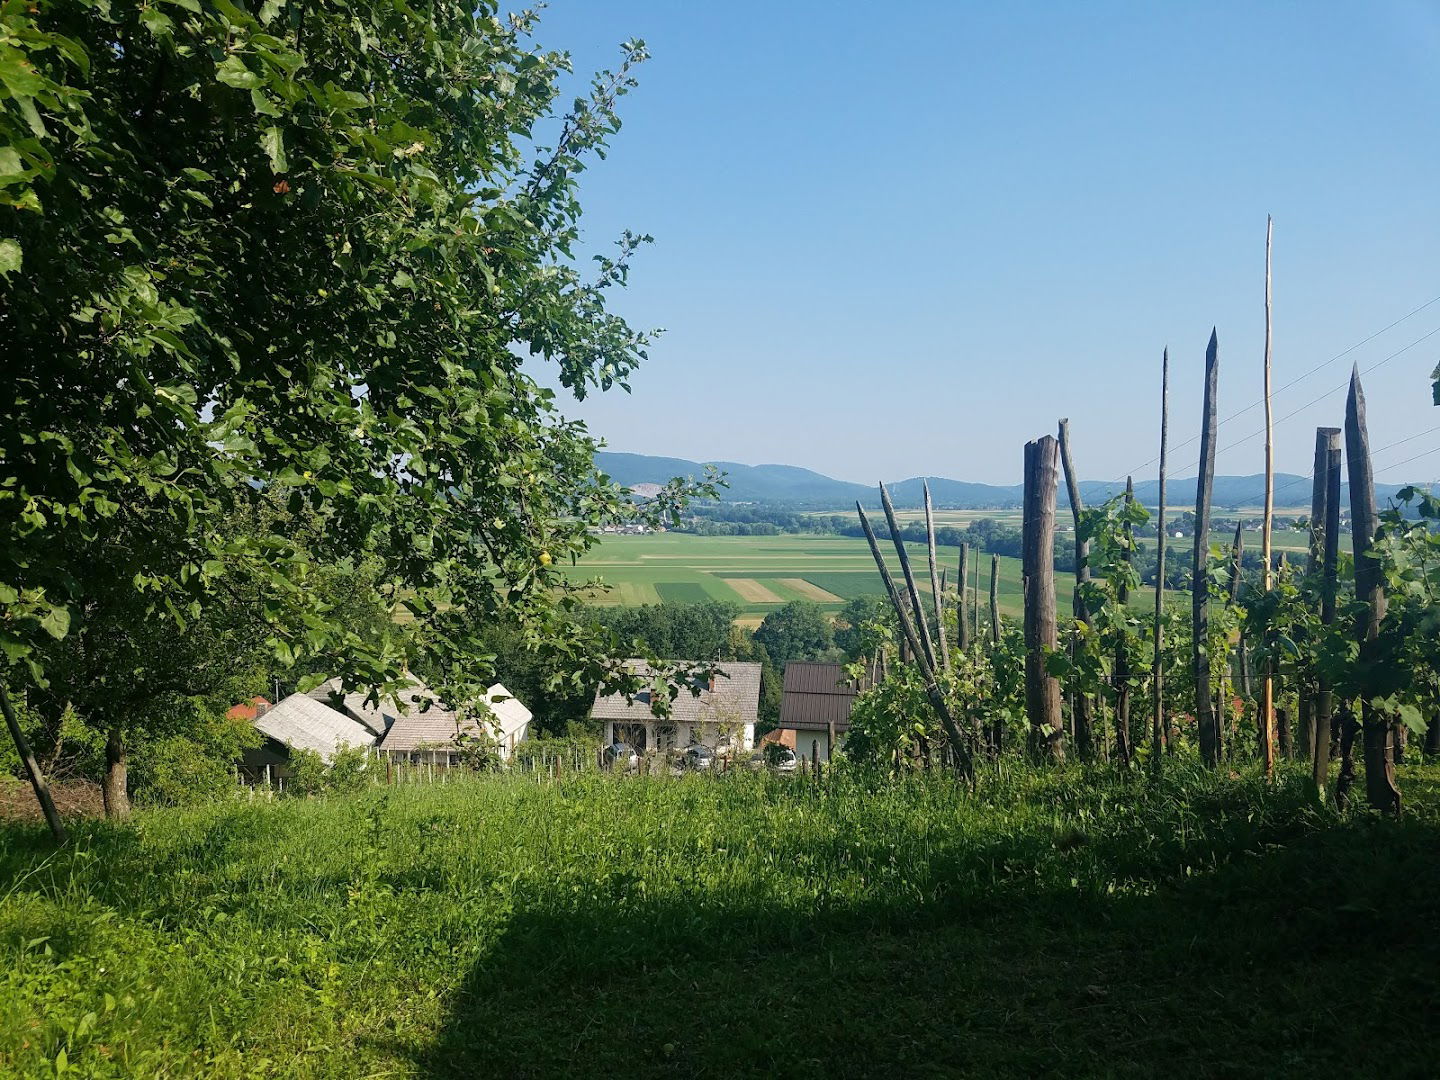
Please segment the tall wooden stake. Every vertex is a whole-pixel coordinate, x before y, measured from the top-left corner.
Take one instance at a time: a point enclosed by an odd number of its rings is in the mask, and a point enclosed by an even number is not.
[[[1000,564],[1000,555],[992,553],[989,595],[989,609],[991,629],[991,638],[992,650],[999,642],[1002,633],[998,596],[998,587]]]
[[[882,482],[879,486],[883,510],[902,571],[914,614],[919,637],[920,650],[932,671],[936,667],[936,656],[929,632],[927,618],[910,564],[908,555],[894,511],[893,504],[885,486]]]
[[[1321,553],[1322,597],[1321,620],[1325,626],[1332,625],[1335,619],[1338,590],[1338,556],[1340,497],[1342,458],[1340,430],[1335,428],[1317,429],[1317,450],[1321,431],[1325,437],[1325,460],[1322,466],[1325,477],[1324,510]],[[1317,682],[1312,721],[1315,733],[1313,761],[1313,778],[1319,792],[1323,795],[1328,779],[1330,753],[1333,698],[1330,682],[1322,674]]]
[[[906,606],[885,562],[873,530],[861,504],[857,501],[857,512],[874,560],[899,621],[902,632],[902,642],[908,642],[926,684],[925,693],[951,743],[954,761],[958,771],[967,778],[973,778],[973,759],[970,748],[962,736],[942,692],[936,683],[933,665],[927,662],[926,654],[920,646],[916,630],[906,610]]]
[[[1312,497],[1310,517],[1309,543],[1305,571],[1306,580],[1319,581],[1323,566],[1324,536],[1328,493],[1328,451],[1330,434],[1334,433],[1338,437],[1338,429],[1317,427],[1312,474]],[[1300,745],[1307,760],[1313,763],[1316,751],[1315,740],[1320,737],[1320,729],[1315,717],[1316,687],[1307,680],[1298,686],[1298,708],[1300,728]]]
[[[1209,590],[1208,571],[1209,535],[1217,427],[1218,355],[1218,336],[1214,329],[1207,347],[1200,447],[1200,469],[1197,481],[1192,572],[1192,662],[1194,677],[1197,722],[1202,760],[1212,767],[1219,763],[1221,752],[1220,730],[1213,708],[1211,685],[1211,663],[1207,645],[1209,629]]]
[[[33,789],[54,839],[59,844],[64,844],[68,836],[59,816],[45,778],[21,729],[5,686],[0,682],[0,708],[3,712],[10,735],[24,764]]]
[[[1267,215],[1265,270],[1264,406],[1265,418],[1265,484],[1262,532],[1263,589],[1270,592],[1273,584],[1272,559],[1272,532],[1274,489],[1272,381],[1272,337],[1273,333],[1271,275],[1272,219]],[[1275,750],[1274,743],[1274,664],[1271,660],[1266,665],[1262,686],[1259,738],[1263,768],[1267,776],[1273,775]]]
[[[1350,491],[1353,551],[1357,600],[1367,605],[1357,622],[1357,636],[1360,641],[1360,668],[1374,665],[1380,625],[1386,613],[1386,600],[1379,565],[1369,554],[1379,524],[1367,430],[1365,398],[1356,367],[1352,374],[1346,412],[1345,432]],[[1394,772],[1390,717],[1374,705],[1370,693],[1361,693],[1361,713],[1367,795],[1371,808],[1400,814],[1401,799]]]
[[[1118,635],[1116,644],[1114,660],[1114,675],[1116,682],[1116,751],[1122,765],[1128,766],[1131,760],[1130,727],[1131,676],[1127,646],[1124,635]],[[1133,528],[1127,521],[1123,527],[1124,549],[1121,557],[1126,564],[1133,562]],[[1115,596],[1121,611],[1127,606],[1129,598],[1128,587],[1122,579]],[[1126,511],[1130,509],[1134,501],[1134,490],[1133,477],[1127,477],[1125,500]]]
[[[972,560],[971,602],[971,633],[970,640],[978,645],[980,633],[979,626],[979,550],[977,549]]]
[[[1153,692],[1152,737],[1152,759],[1156,771],[1160,769],[1168,731],[1163,702],[1163,604],[1166,580],[1167,513],[1166,498],[1168,426],[1168,346],[1162,356],[1162,392],[1157,524],[1157,561],[1153,631],[1154,651],[1152,674]]]
[[[1089,539],[1082,539],[1081,524],[1084,509],[1070,447],[1068,419],[1063,418],[1058,421],[1059,453],[1072,514],[1074,530],[1075,585],[1072,598],[1072,610],[1077,623],[1088,626],[1092,623],[1083,598],[1083,586],[1090,580],[1090,571],[1088,563]],[[1093,722],[1092,699],[1086,694],[1078,694],[1075,699],[1073,709],[1074,729],[1077,752],[1083,762],[1094,758],[1092,726]]]
[[[967,588],[969,580],[968,569],[971,551],[969,543],[962,543],[960,547],[958,572],[959,594],[959,607],[957,623],[959,647],[963,653],[970,648],[970,625],[967,616]]]
[[[1045,670],[1045,654],[1055,649],[1058,641],[1054,581],[1054,538],[1058,445],[1054,437],[1048,435],[1025,445],[1025,465],[1023,545],[1024,559],[1024,616],[1026,647],[1026,706],[1031,728],[1032,752],[1056,762],[1064,760],[1064,735],[1059,682]]]
[[[940,577],[932,500],[927,479],[922,483],[927,532],[927,547],[933,606],[936,622],[936,632],[941,670],[949,671],[951,667],[943,617],[943,589]],[[959,613],[961,624],[964,620],[963,587],[962,581],[962,601]]]

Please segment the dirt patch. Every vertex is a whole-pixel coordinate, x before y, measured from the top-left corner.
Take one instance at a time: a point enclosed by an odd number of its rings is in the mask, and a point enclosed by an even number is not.
[[[725,583],[729,586],[748,603],[782,603],[781,598],[760,582],[754,579],[746,578],[724,578]]]
[[[803,578],[783,578],[777,580],[781,584],[789,588],[806,599],[822,603],[839,602],[843,599]]]
[[[51,784],[50,789],[58,811],[63,818],[88,817],[101,817],[104,812],[103,799],[99,785],[89,781],[73,780]],[[43,821],[43,816],[29,782],[0,776],[0,822],[21,821]]]

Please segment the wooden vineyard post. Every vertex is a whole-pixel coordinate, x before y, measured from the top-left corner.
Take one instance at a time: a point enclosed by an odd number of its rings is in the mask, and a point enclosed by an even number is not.
[[[1116,700],[1116,748],[1121,764],[1128,766],[1131,759],[1130,730],[1131,675],[1127,647],[1122,634],[1117,640],[1114,661],[1114,674],[1117,689]],[[1125,543],[1122,558],[1127,565],[1133,561],[1133,529],[1127,520],[1123,527],[1123,534]],[[1129,599],[1128,586],[1122,576],[1116,597],[1118,607],[1122,610],[1127,606]],[[1127,477],[1125,507],[1128,512],[1134,501],[1134,490],[1133,477]]]
[[[879,486],[883,510],[904,578],[917,625],[919,649],[931,670],[936,669],[936,656],[928,628],[928,623],[908,557],[908,553],[903,540],[888,491],[882,482]]]
[[[989,607],[991,630],[991,641],[992,649],[998,645],[1002,633],[998,596],[998,588],[1000,564],[1000,556],[992,552],[989,594]]]
[[[1386,614],[1386,601],[1379,565],[1369,554],[1379,524],[1369,446],[1364,395],[1356,368],[1352,372],[1346,411],[1345,438],[1350,490],[1352,537],[1357,600],[1367,605],[1357,622],[1361,668],[1374,663],[1380,626]],[[1361,693],[1361,722],[1368,802],[1374,809],[1400,814],[1401,801],[1392,758],[1392,729],[1389,717],[1374,705],[1369,694]]]
[[[1089,627],[1091,620],[1083,597],[1083,586],[1091,579],[1088,562],[1089,546],[1088,539],[1082,539],[1081,523],[1084,509],[1070,447],[1068,419],[1063,418],[1058,421],[1059,453],[1071,509],[1074,529],[1075,584],[1072,599],[1072,610],[1077,623]],[[1074,701],[1074,729],[1077,753],[1081,760],[1088,762],[1094,758],[1093,737],[1093,701],[1087,694],[1079,694]]]
[[[964,652],[970,648],[969,623],[967,616],[967,589],[969,578],[968,573],[971,551],[969,543],[962,543],[959,550],[958,583],[959,603],[957,619],[959,649]]]
[[[967,778],[973,777],[973,761],[970,747],[962,740],[960,732],[942,692],[936,683],[933,667],[927,663],[925,654],[918,646],[917,633],[906,610],[905,604],[885,562],[873,529],[859,501],[856,504],[861,525],[902,631],[902,643],[909,642],[912,653],[926,683],[925,692],[952,745],[956,769]]]
[[[970,640],[978,645],[980,633],[979,628],[979,552],[977,549],[971,562],[972,566],[972,578],[970,595],[972,599],[971,610],[972,619]]]
[[[1237,605],[1242,574],[1244,544],[1243,521],[1237,518],[1234,537],[1232,542],[1230,576],[1226,603],[1233,609]],[[1228,657],[1226,676],[1244,684],[1246,642],[1243,629],[1239,633],[1234,656]],[[1226,699],[1229,695],[1221,693],[1218,698],[1216,708],[1218,726],[1225,730]],[[1248,685],[1242,695],[1248,695]],[[1226,678],[1222,677],[1222,689]],[[1231,688],[1232,694],[1234,686],[1232,682]]]
[[[1045,654],[1055,649],[1058,641],[1054,579],[1054,540],[1058,445],[1054,437],[1046,435],[1025,445],[1023,546],[1024,558],[1024,597],[1026,710],[1030,722],[1032,753],[1056,762],[1064,761],[1065,753],[1059,683],[1045,668]]]
[[[1164,750],[1168,741],[1168,726],[1165,716],[1163,698],[1163,648],[1164,640],[1163,613],[1166,578],[1167,514],[1166,497],[1168,426],[1168,347],[1162,354],[1162,389],[1157,522],[1157,562],[1155,588],[1152,679],[1153,689],[1152,728],[1152,760],[1156,771],[1160,769]]]
[[[1333,598],[1330,594],[1326,563],[1326,548],[1331,508],[1330,478],[1330,455],[1332,448],[1337,456],[1336,469],[1340,452],[1340,428],[1317,427],[1312,475],[1312,494],[1309,547],[1306,566],[1306,578],[1320,581],[1322,604],[1322,622],[1326,622],[1323,608],[1328,600],[1331,606],[1331,620],[1333,620]],[[1317,677],[1316,682],[1300,686],[1299,713],[1301,728],[1301,747],[1312,765],[1316,786],[1323,791],[1328,770],[1329,716],[1330,709],[1327,701],[1323,720],[1320,714],[1320,681]],[[1323,753],[1325,763],[1323,767],[1317,765]],[[1335,508],[1338,529],[1338,504]],[[1337,488],[1339,483],[1337,470],[1335,481]]]
[[[1272,381],[1272,314],[1271,263],[1272,219],[1267,215],[1265,266],[1264,408],[1265,420],[1265,484],[1262,526],[1262,546],[1263,588],[1266,593],[1271,591],[1273,582],[1272,559],[1272,534],[1274,487]],[[1261,688],[1260,727],[1259,738],[1262,764],[1267,777],[1273,774],[1275,750],[1274,683],[1274,662],[1268,659]]]
[[[62,845],[67,842],[67,834],[54,803],[48,784],[21,729],[6,688],[0,682],[0,711],[3,711],[6,724],[17,751],[25,767],[37,800],[40,805],[48,826],[56,843]]]
[[[936,634],[939,650],[939,664],[941,669],[948,671],[951,666],[945,630],[943,611],[943,591],[938,562],[933,507],[927,480],[923,482],[923,499],[927,532],[927,547],[933,606],[936,623]],[[964,593],[962,580],[961,603],[959,614],[961,648],[964,649]]]
[[[1197,724],[1202,758],[1206,765],[1217,766],[1221,755],[1220,728],[1214,713],[1211,692],[1211,664],[1207,646],[1209,627],[1209,591],[1208,572],[1209,532],[1217,431],[1218,337],[1213,328],[1207,349],[1200,443],[1200,461],[1195,510],[1192,580],[1192,662],[1195,689]]]

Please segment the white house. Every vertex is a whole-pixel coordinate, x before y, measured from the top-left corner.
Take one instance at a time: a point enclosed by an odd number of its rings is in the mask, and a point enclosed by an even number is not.
[[[597,695],[591,715],[603,722],[605,745],[624,741],[640,752],[676,750],[698,742],[716,749],[750,750],[753,746],[760,690],[761,664],[753,662],[718,661],[719,675],[698,688],[682,686],[671,704],[668,717],[655,716],[651,706],[657,695],[669,696],[665,682],[643,660],[632,659],[625,662],[630,672],[653,680],[653,688],[638,692],[629,702],[622,694]]]

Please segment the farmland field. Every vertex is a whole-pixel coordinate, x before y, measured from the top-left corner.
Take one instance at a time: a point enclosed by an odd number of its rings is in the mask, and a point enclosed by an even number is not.
[[[564,568],[568,579],[577,583],[599,578],[610,589],[593,593],[592,603],[630,605],[721,600],[738,604],[748,616],[761,615],[791,600],[812,600],[833,611],[853,597],[885,594],[866,541],[858,538],[811,535],[786,535],[762,537],[706,537],[683,533],[605,536],[577,566]],[[1002,557],[999,596],[1002,613],[1018,617],[1021,613],[1020,560]],[[906,546],[923,592],[930,592],[925,547],[913,544]],[[950,588],[958,571],[958,547],[940,547],[940,558],[950,571]],[[979,581],[982,604],[988,595],[990,560],[982,555]],[[1067,596],[1073,585],[1070,574],[1057,574],[1057,595]],[[884,543],[887,560],[898,580],[900,572],[892,544]]]

